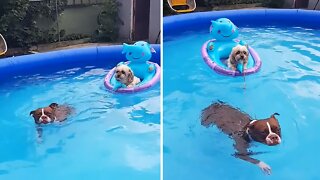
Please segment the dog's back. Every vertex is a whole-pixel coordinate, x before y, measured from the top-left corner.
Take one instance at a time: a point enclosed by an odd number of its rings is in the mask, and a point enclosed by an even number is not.
[[[213,125],[217,126],[221,131],[231,136],[235,133],[243,131],[243,127],[251,121],[251,117],[247,114],[241,111],[222,102],[216,102],[203,110],[201,116],[201,124],[206,127]]]
[[[56,121],[62,121],[66,120],[68,116],[72,114],[74,111],[75,110],[71,107],[67,105],[60,105],[56,107],[54,111],[54,115],[56,116]]]

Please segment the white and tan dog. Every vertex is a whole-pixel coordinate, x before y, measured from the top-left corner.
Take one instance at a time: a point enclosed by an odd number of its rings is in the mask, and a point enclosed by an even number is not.
[[[232,50],[227,61],[227,64],[229,68],[235,71],[237,70],[237,66],[239,63],[243,63],[243,68],[245,69],[247,68],[249,52],[248,53],[248,48],[247,46],[237,45]]]
[[[115,77],[117,81],[125,85],[129,88],[129,87],[133,87],[137,85],[137,84],[141,82],[139,78],[135,76],[134,75],[133,71],[130,68],[130,67],[124,64],[121,64],[117,66],[115,70]]]

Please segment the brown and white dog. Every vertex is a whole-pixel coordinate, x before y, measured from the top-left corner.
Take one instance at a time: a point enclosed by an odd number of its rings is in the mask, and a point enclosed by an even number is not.
[[[46,124],[56,122],[60,122],[66,120],[68,116],[72,113],[73,109],[70,107],[66,105],[59,105],[56,103],[52,103],[47,107],[39,108],[30,112],[30,115],[32,115],[34,119],[36,124]]]
[[[133,87],[140,83],[140,79],[138,77],[134,76],[134,74],[130,67],[124,64],[121,64],[117,66],[115,70],[115,77],[117,81],[125,85],[129,88],[129,87]]]
[[[237,70],[237,66],[239,63],[243,63],[243,68],[245,69],[247,68],[249,52],[248,51],[248,47],[246,46],[238,45],[234,47],[231,52],[228,59],[227,60],[227,64],[229,68],[235,71]]]
[[[208,127],[212,125],[216,125],[222,132],[230,136],[235,142],[234,146],[237,152],[235,155],[236,157],[254,164],[261,168],[264,173],[271,174],[271,167],[262,161],[249,157],[255,153],[248,151],[250,141],[255,141],[271,146],[277,145],[281,143],[281,129],[277,119],[275,116],[280,114],[276,113],[272,114],[269,118],[258,120],[253,120],[249,115],[242,112],[238,109],[237,109],[220,101],[213,104],[206,108],[202,111],[201,122],[202,126]]]

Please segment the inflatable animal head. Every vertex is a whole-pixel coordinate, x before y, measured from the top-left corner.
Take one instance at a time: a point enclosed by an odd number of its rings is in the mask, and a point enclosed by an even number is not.
[[[238,29],[229,19],[225,18],[221,18],[214,21],[211,21],[210,32],[210,33],[214,39],[215,39],[218,41],[228,41],[238,37]]]
[[[153,53],[157,52],[150,46],[150,44],[144,41],[139,41],[131,45],[129,45],[125,43],[123,45],[123,49],[122,54],[126,53],[126,56],[127,60],[131,61],[131,63],[140,62],[145,62],[151,59]]]

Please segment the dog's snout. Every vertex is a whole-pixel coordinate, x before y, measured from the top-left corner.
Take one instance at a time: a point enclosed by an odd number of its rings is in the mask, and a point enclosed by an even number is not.
[[[272,138],[270,139],[274,141],[278,141],[279,137],[278,139],[278,136],[274,136],[276,135],[269,137]]]
[[[244,59],[244,55],[239,56],[242,58],[240,59]]]
[[[280,137],[276,134],[272,134],[268,136],[266,140],[267,144],[272,146],[275,145],[282,143],[281,142],[281,141]]]

